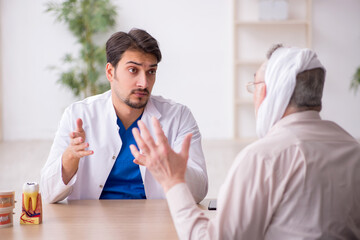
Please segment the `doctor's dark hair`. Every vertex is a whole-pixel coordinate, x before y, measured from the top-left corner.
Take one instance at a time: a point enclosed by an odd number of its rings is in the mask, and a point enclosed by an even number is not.
[[[325,79],[325,70],[321,68],[316,68],[314,69],[307,70],[297,74],[296,79],[296,83],[295,88],[288,105],[289,106],[296,108],[300,110],[315,110],[320,111],[322,107],[322,100],[321,102],[322,97]],[[284,47],[282,44],[274,44],[269,50],[266,56],[269,60],[273,53],[278,49]]]
[[[137,50],[146,53],[154,55],[156,58],[158,63],[160,62],[162,57],[161,52],[159,48],[157,40],[150,35],[150,34],[143,30],[139,29],[132,29],[129,33],[121,32],[117,32],[112,35],[108,40],[106,44],[106,48],[107,62],[112,64],[115,68],[117,64],[121,59],[123,54],[126,50]]]

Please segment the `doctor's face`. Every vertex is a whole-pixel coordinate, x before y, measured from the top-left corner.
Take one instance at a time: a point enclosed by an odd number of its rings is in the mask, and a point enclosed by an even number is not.
[[[111,63],[107,63],[106,70],[107,77],[110,83],[113,94],[115,94],[116,99],[115,99],[118,104],[125,104],[131,108],[140,109],[145,107],[152,91],[153,86],[155,82],[157,66],[157,60],[154,55],[135,50],[128,50],[123,53],[122,57],[115,68]]]

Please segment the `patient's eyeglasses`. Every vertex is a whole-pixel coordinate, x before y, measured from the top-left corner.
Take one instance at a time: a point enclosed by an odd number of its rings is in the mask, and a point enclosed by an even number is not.
[[[248,92],[253,94],[255,91],[256,84],[264,83],[264,81],[260,81],[258,82],[248,82],[246,86]]]

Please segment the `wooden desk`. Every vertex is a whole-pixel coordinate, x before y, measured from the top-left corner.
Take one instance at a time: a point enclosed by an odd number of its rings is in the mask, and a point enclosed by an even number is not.
[[[20,225],[19,220],[21,202],[18,201],[14,210],[14,226],[0,229],[0,239],[9,240],[36,239],[53,240],[60,239],[64,240],[71,239],[98,239],[102,240],[117,239],[178,239],[177,235],[168,207],[166,200],[78,200],[55,204],[43,204],[43,223],[39,225]],[[213,216],[216,212],[206,210],[208,200],[205,200],[198,206],[204,210],[206,215]]]

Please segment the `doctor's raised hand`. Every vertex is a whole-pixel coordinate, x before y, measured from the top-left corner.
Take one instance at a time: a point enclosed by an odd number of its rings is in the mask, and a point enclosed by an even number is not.
[[[82,119],[78,118],[76,121],[76,127],[75,131],[69,133],[70,140],[70,144],[66,149],[62,156],[62,178],[64,183],[67,184],[75,174],[77,171],[79,162],[81,157],[92,155],[94,151],[86,149],[89,147],[89,143],[85,142],[86,136],[85,132],[82,126],[83,124]]]
[[[151,172],[154,177],[162,186],[165,193],[173,186],[179,183],[185,183],[185,175],[189,153],[190,144],[192,136],[191,133],[186,135],[183,141],[181,150],[178,154],[171,148],[158,120],[154,116],[152,120],[157,140],[156,142],[152,137],[144,123],[140,120],[138,124],[141,134],[137,128],[133,128],[132,131],[137,144],[142,151],[141,154],[135,145],[131,145],[130,148],[132,153],[135,158],[134,163],[145,166]]]

